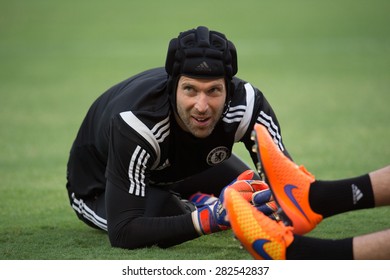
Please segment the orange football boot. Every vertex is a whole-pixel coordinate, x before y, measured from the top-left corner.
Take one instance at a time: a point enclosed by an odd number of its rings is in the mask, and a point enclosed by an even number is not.
[[[259,211],[247,201],[235,190],[231,188],[228,188],[225,193],[225,200],[224,205],[227,211],[228,219],[230,221],[231,227],[236,237],[247,251],[256,259],[263,260],[282,259],[286,259],[286,248],[292,243],[293,239],[292,227],[285,226],[282,221],[277,222],[264,215],[261,211]]]
[[[267,130],[263,125],[255,124],[253,133],[256,151],[260,162],[271,190],[276,201],[283,211],[280,216],[287,225],[292,225],[294,229],[293,232],[297,234],[304,234],[315,228],[317,224],[322,221],[322,215],[314,212],[311,208],[309,202],[309,194],[310,184],[315,181],[315,177],[302,166],[299,166],[284,155],[274,142]]]

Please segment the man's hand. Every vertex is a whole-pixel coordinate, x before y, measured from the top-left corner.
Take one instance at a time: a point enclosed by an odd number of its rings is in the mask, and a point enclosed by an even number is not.
[[[197,210],[192,213],[192,217],[196,230],[201,234],[208,234],[231,228],[227,218],[226,210],[223,205],[224,199],[224,193],[227,188],[232,188],[239,192],[246,200],[256,206],[261,212],[265,211],[267,216],[274,212],[271,194],[268,186],[265,182],[257,180],[252,180],[254,176],[254,172],[251,170],[247,170],[240,175],[231,183],[222,190],[219,198],[207,194],[197,193],[189,199],[197,206]]]
[[[273,219],[276,219],[277,215],[276,214],[278,207],[272,196],[271,190],[269,188],[253,193],[252,198],[252,203],[259,211]]]

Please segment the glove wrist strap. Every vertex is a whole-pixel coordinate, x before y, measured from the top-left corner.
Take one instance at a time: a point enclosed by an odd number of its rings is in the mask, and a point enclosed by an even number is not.
[[[199,222],[198,214],[198,210],[196,210],[191,213],[191,215],[193,224],[195,229],[199,235],[199,236],[204,235],[203,231],[201,229],[200,220]]]
[[[200,235],[204,235],[209,234],[216,232],[221,231],[221,229],[218,225],[213,214],[211,207],[214,207],[214,205],[205,205],[205,206],[198,208],[196,211],[192,212],[192,217],[194,226]]]

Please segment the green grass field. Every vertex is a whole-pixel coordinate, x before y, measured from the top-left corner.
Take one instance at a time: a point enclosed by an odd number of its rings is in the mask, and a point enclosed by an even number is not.
[[[70,147],[86,111],[95,98],[112,85],[142,70],[164,64],[168,41],[182,31],[201,25],[223,32],[234,42],[238,50],[239,62],[238,76],[249,81],[264,92],[278,115],[287,148],[298,164],[303,164],[320,179],[335,179],[362,174],[390,163],[390,96],[389,92],[390,78],[390,2],[386,0],[292,1],[215,1],[211,0],[185,1],[90,1],[0,0],[0,259],[252,259],[233,238],[230,231],[204,237],[168,249],[150,248],[131,251],[111,248],[106,235],[87,227],[77,219],[69,205],[65,188],[66,163]],[[340,215],[327,219],[309,234],[316,237],[339,238],[365,233],[390,227],[390,208],[386,207]],[[236,150],[244,159],[250,159],[239,145]]]

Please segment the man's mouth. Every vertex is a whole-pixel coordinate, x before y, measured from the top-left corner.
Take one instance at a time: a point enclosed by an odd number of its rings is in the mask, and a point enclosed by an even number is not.
[[[200,125],[204,126],[208,124],[210,120],[210,117],[197,117],[193,116],[193,118],[196,122],[199,126]]]

